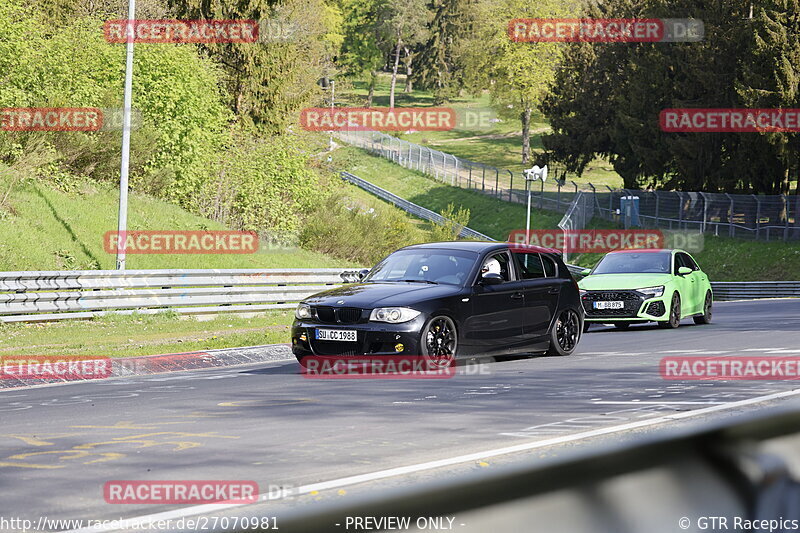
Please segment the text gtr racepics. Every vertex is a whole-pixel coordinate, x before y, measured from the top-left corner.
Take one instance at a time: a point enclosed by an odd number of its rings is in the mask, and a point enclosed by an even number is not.
[[[618,329],[624,329],[633,323],[655,322],[662,328],[677,328],[682,318],[693,317],[696,324],[709,324],[712,316],[712,289],[707,276],[688,253],[682,250],[641,249],[611,252],[604,257],[579,283],[586,324],[595,323],[613,323]]]

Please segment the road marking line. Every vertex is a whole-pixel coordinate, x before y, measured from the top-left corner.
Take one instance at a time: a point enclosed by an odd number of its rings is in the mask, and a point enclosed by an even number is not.
[[[800,395],[800,389],[791,390],[703,408],[671,414],[639,421],[587,431],[575,434],[530,442],[432,461],[357,475],[301,486],[292,495],[300,495],[367,482],[380,480],[434,469],[462,464],[536,449],[655,425],[667,422],[691,418],[714,412],[726,410],[771,400]],[[204,504],[169,511],[120,520],[112,527],[101,528],[91,527],[74,530],[68,533],[84,533],[114,531],[132,527],[145,521],[153,522],[221,511],[244,506],[249,504]],[[270,501],[268,494],[261,494],[258,501]]]
[[[632,400],[630,401],[593,401],[592,404],[605,405],[641,405],[645,404],[648,405],[671,405],[675,404],[690,405],[706,405],[723,404],[727,402],[695,401],[646,401]]]
[[[783,350],[787,348],[781,347],[779,348],[755,348],[745,349],[741,351],[749,352],[753,352],[772,351]]]

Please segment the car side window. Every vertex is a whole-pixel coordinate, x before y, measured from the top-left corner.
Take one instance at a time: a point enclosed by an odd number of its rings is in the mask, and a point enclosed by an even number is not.
[[[516,257],[519,268],[520,275],[520,279],[530,279],[545,278],[545,269],[542,263],[542,259],[538,253],[514,253],[513,255]]]
[[[692,258],[692,257],[687,254],[683,253],[682,253],[678,255],[681,255],[685,265],[686,266],[690,268],[694,271],[700,270],[699,266],[697,264]]]
[[[674,260],[673,258],[674,263],[673,274],[677,275],[680,267],[685,266],[686,266],[681,256],[682,254],[678,253],[674,255]]]
[[[547,277],[556,277],[558,270],[556,263],[549,257],[545,255],[542,255],[541,258],[544,265],[544,269]]]
[[[500,274],[504,282],[512,281],[512,274],[509,255],[503,252],[493,254],[485,259],[480,272],[479,277],[485,273],[496,273]]]

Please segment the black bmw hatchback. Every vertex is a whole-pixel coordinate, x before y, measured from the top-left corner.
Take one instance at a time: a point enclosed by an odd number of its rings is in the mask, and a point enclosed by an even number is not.
[[[292,331],[292,350],[301,364],[305,356],[380,355],[465,356],[544,352],[554,355],[569,355],[575,350],[582,331],[583,314],[577,285],[556,250],[504,243],[462,241],[421,244],[400,249],[383,259],[361,281],[312,295],[298,305]]]

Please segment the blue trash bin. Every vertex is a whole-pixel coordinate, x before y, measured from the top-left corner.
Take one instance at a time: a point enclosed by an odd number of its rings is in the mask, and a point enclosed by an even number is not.
[[[620,213],[625,227],[642,227],[639,218],[639,196],[624,196],[620,198]]]

